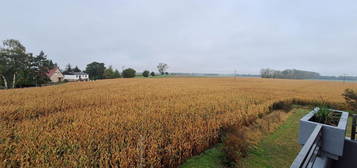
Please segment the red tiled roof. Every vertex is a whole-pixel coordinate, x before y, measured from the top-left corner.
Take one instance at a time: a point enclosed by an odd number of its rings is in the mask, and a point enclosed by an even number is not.
[[[54,68],[50,70],[49,71],[46,75],[49,77],[50,77],[55,73],[58,68],[59,71],[59,68],[57,67],[55,68]]]

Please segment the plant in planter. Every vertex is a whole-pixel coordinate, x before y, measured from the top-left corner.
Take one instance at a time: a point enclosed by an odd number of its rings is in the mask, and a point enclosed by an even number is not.
[[[324,153],[328,155],[329,158],[334,159],[338,159],[339,156],[342,156],[346,130],[348,117],[348,112],[336,110],[329,109],[325,106],[320,108],[316,108],[302,118],[301,117],[300,121],[299,143],[304,145],[317,125],[322,125],[322,144],[321,149]]]
[[[334,126],[338,126],[338,123],[341,116],[341,113],[338,113],[330,110],[325,106],[321,106],[323,107],[319,107],[319,109],[313,116],[310,120],[311,121],[320,123]]]

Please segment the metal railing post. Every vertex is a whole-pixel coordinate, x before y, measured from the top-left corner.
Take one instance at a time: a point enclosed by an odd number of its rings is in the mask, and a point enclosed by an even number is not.
[[[352,122],[351,136],[351,140],[355,140],[356,131],[356,127],[357,123],[356,124],[357,120],[357,115],[355,114],[353,114],[352,117],[353,117]]]
[[[322,130],[323,128],[321,124],[318,124],[313,131],[306,142],[305,143],[303,147],[297,156],[294,161],[291,165],[290,168],[300,168],[313,167],[315,160],[319,152],[321,143]]]

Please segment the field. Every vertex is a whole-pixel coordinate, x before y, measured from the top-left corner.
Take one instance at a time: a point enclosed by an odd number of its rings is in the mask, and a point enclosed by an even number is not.
[[[19,167],[82,167],[176,167],[188,158],[205,150],[218,142],[225,129],[233,125],[249,123],[269,112],[274,108],[278,108],[279,102],[302,104],[314,104],[326,102],[339,108],[344,108],[344,100],[341,95],[345,88],[357,88],[357,83],[344,83],[340,82],[243,78],[166,78],[142,79],[121,79],[87,82],[71,83],[47,87],[9,90],[0,90],[0,167],[12,166]]]

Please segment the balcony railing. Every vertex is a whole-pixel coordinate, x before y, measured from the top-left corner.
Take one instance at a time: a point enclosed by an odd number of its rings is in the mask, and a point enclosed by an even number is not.
[[[306,142],[296,158],[292,164],[290,168],[312,168],[315,162],[317,156],[319,152],[321,144],[321,140],[322,130],[323,128],[321,124],[318,124]]]

